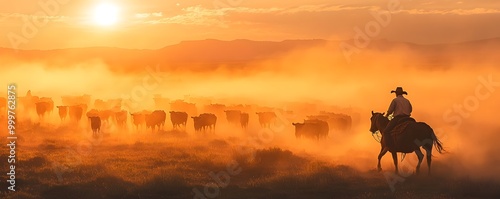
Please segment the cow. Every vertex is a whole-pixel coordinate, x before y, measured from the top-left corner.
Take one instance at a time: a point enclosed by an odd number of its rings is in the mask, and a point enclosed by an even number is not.
[[[277,115],[273,112],[258,112],[255,114],[257,114],[259,118],[259,122],[262,127],[269,127],[271,123],[275,121],[277,117]]]
[[[93,133],[93,135],[98,135],[96,134],[100,133],[101,124],[101,120],[100,117],[96,116],[92,116],[87,118],[91,119],[90,120],[91,126]]]
[[[134,125],[135,125],[137,130],[138,130],[140,126],[144,126],[146,122],[145,117],[145,116],[150,113],[147,111],[141,111],[143,112],[130,113],[132,117],[132,121]]]
[[[40,120],[42,120],[47,112],[48,112],[49,106],[50,108],[50,103],[45,101],[40,101],[42,102],[36,102],[35,104],[37,115],[39,116]]]
[[[60,119],[62,120],[60,121],[64,121],[68,113],[68,106],[57,106]]]
[[[114,116],[116,123],[119,127],[126,127],[127,117],[127,111],[123,110],[115,112],[114,111]]]
[[[309,124],[313,124],[317,126],[318,128],[319,139],[320,138],[326,138],[328,136],[330,127],[329,126],[328,122],[320,120],[304,120],[304,123]]]
[[[338,131],[345,132],[350,131],[352,126],[352,119],[349,115],[343,114],[332,114],[330,120],[331,118],[334,129]]]
[[[215,114],[207,113],[203,113],[196,117],[193,117],[192,116],[193,120],[195,131],[199,131],[203,130],[204,131],[208,128],[211,130],[215,131],[216,121],[217,121],[217,117]]]
[[[344,114],[340,113],[336,113],[321,111],[319,115],[310,116],[307,118],[312,119],[320,119],[328,122],[331,130],[333,130],[339,132],[346,132],[350,130],[352,126],[352,120],[351,116]]]
[[[81,120],[83,113],[83,105],[74,105],[69,107],[69,115],[71,120],[77,123]]]
[[[93,117],[99,117],[99,111],[96,109],[92,109],[86,113],[86,115],[88,118]]]
[[[170,118],[174,129],[179,128],[180,128],[181,125],[183,125],[185,129],[187,123],[188,115],[186,112],[182,112],[170,111]]]
[[[240,124],[242,128],[247,128],[249,120],[249,114],[247,113],[241,113],[240,120]]]
[[[51,114],[54,108],[54,103],[52,99],[48,97],[42,97],[37,100],[37,102],[45,102],[47,103],[46,108],[46,112],[49,116]]]
[[[158,130],[162,129],[165,123],[166,118],[166,114],[165,111],[161,110],[156,110],[151,113],[146,115],[145,116],[145,120],[146,128],[151,128],[154,133],[155,127],[158,127]]]
[[[237,110],[228,110],[224,111],[226,113],[226,117],[227,121],[231,124],[234,124],[241,125],[241,111]]]
[[[111,110],[101,110],[99,111],[99,115],[100,117],[102,122],[106,122],[106,124],[109,124],[109,121],[113,119],[112,118],[114,114],[115,113]]]
[[[88,118],[87,125],[90,124],[91,120],[90,122],[90,117],[99,117],[100,115],[99,116],[99,111],[96,109],[92,109],[87,112],[86,113],[86,117]]]
[[[203,127],[203,125],[200,117],[198,116],[193,116],[191,117],[193,120],[194,130],[197,132],[201,131]]]
[[[296,138],[301,138],[302,136],[310,138],[314,138],[318,140],[321,138],[325,138],[328,136],[329,128],[328,123],[324,121],[320,120],[306,120],[302,123],[293,123],[291,124],[295,126],[295,134]]]

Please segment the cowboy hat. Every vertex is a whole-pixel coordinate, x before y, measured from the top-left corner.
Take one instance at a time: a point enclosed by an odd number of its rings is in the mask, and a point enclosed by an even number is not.
[[[396,90],[392,90],[391,93],[396,93],[398,95],[407,94],[405,95],[409,94],[405,91],[404,91],[402,87],[397,87]]]

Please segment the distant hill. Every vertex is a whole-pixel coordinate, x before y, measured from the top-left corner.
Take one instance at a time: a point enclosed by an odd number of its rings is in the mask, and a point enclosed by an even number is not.
[[[221,65],[232,66],[243,66],[253,62],[269,59],[289,52],[296,49],[301,49],[324,44],[328,41],[322,40],[293,40],[278,42],[244,40],[224,41],[207,39],[209,40],[191,41],[184,41],[178,44],[164,47],[160,49],[152,50],[123,49],[119,48],[103,47],[76,48],[68,49],[42,50],[22,50],[16,51],[12,49],[0,48],[0,57],[6,60],[14,61],[37,62],[45,63],[53,67],[62,67],[76,63],[99,59],[110,66],[112,70],[119,71],[129,71],[150,65],[159,65],[164,68],[172,70],[184,70],[187,66],[191,69],[210,69]]]
[[[50,67],[63,67],[93,60],[100,60],[109,65],[111,70],[118,72],[142,70],[145,66],[159,64],[162,68],[170,70],[211,70],[221,66],[231,69],[236,69],[248,67],[253,63],[278,57],[297,50],[319,47],[330,49],[336,53],[340,53],[338,46],[340,42],[323,40],[287,40],[279,42],[242,40],[224,41],[208,39],[195,41],[184,41],[177,44],[154,50],[128,49],[105,47],[95,47],[47,50],[16,50],[5,48],[0,48],[0,59],[5,63],[20,61],[25,62],[40,62],[45,63]],[[500,50],[500,38],[482,40],[451,44],[420,45],[416,44],[383,40],[372,41],[367,48],[383,52],[398,49],[405,49],[419,56],[419,64],[424,66],[448,62],[454,59],[471,59],[478,60],[491,58],[490,53],[483,54],[493,49]],[[354,42],[344,41],[351,44]]]

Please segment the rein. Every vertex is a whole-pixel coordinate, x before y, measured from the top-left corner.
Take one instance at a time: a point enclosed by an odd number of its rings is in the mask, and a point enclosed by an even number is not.
[[[374,132],[376,133],[372,133],[372,136],[375,140],[376,141],[379,143],[381,142],[381,136],[382,136],[379,131]]]
[[[375,140],[376,141],[379,143],[381,142],[382,135],[380,131],[380,128],[379,130],[373,133],[372,132],[372,136]],[[376,119],[375,117],[376,123],[379,123],[379,117],[378,115]]]

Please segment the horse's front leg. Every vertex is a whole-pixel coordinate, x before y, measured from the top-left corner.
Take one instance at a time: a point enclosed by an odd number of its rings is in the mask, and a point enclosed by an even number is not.
[[[398,171],[398,163],[397,152],[391,152],[392,154],[393,159],[395,167],[395,173],[398,174],[399,174]]]
[[[377,168],[379,172],[382,170],[380,160],[381,162],[381,158],[387,153],[388,149],[387,147],[382,147],[380,152],[378,156],[378,163]]]

